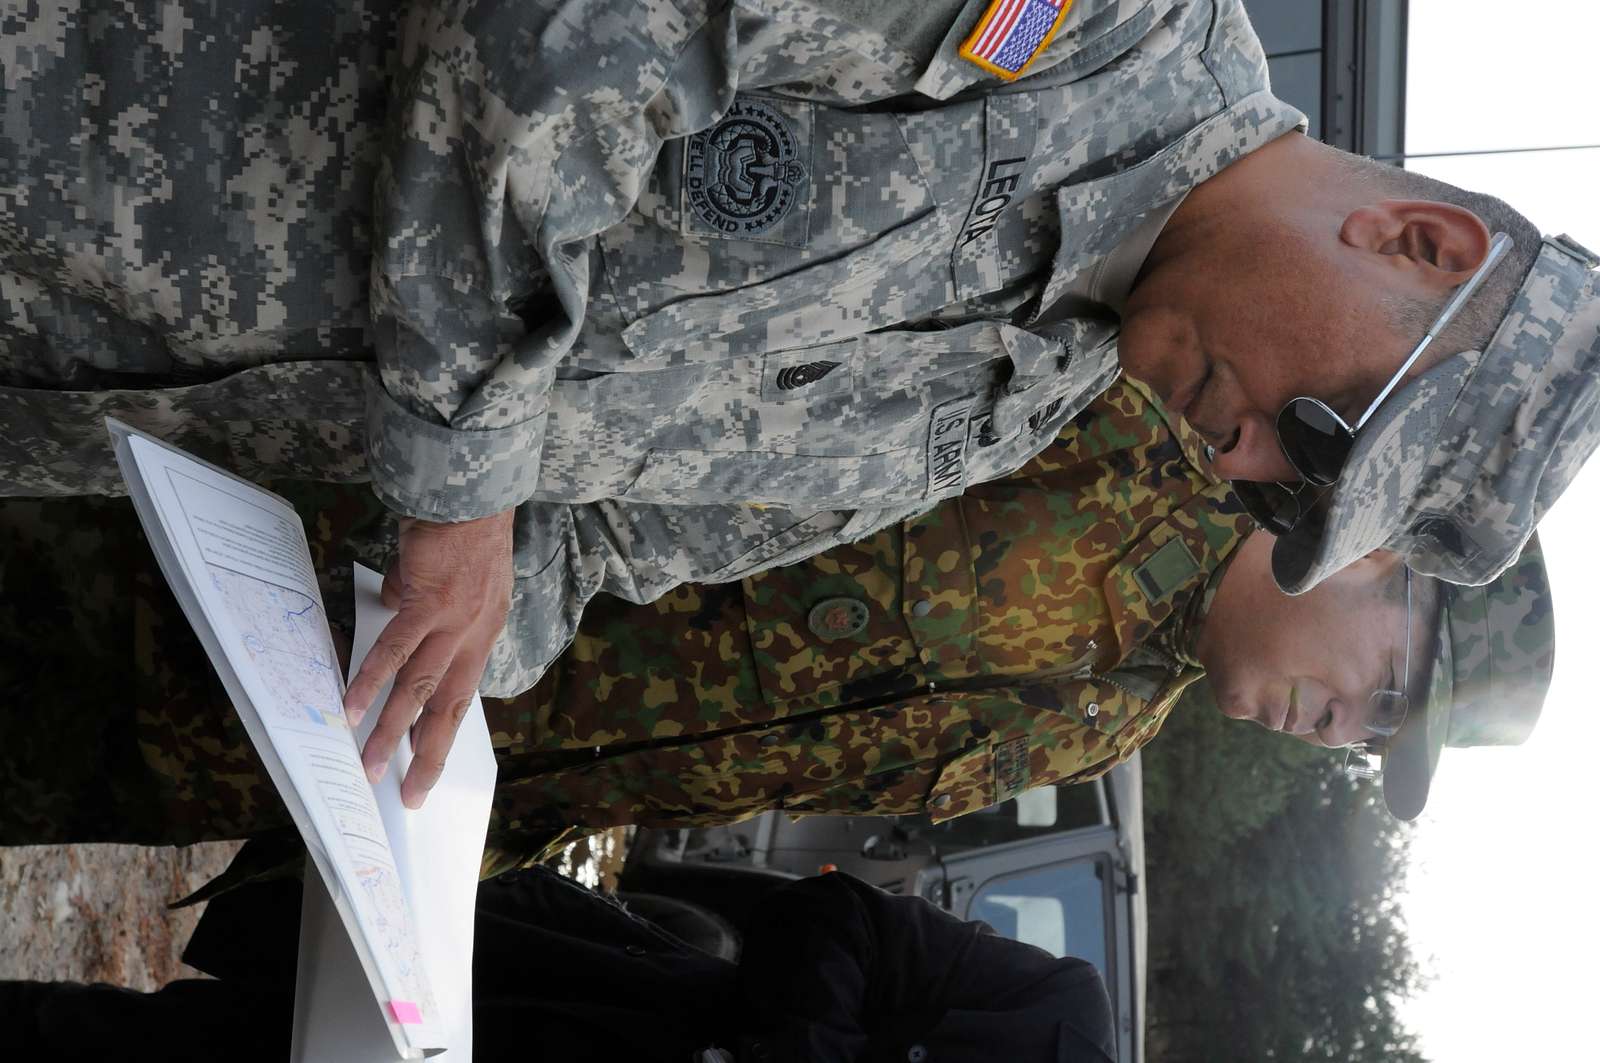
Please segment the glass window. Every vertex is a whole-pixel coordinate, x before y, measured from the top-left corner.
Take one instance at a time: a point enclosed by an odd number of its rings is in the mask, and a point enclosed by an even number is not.
[[[1109,868],[1104,860],[1088,859],[1048,866],[989,881],[976,895],[967,918],[981,919],[1003,935],[1040,947],[1058,957],[1075,956],[1092,962],[1109,983],[1112,975],[1108,968],[1106,917]]]
[[[1318,49],[1322,44],[1322,31],[1323,5],[1321,0],[1245,0],[1244,6],[1269,58],[1282,52],[1300,52]],[[1274,94],[1288,100],[1279,94],[1274,85]]]
[[[1011,842],[1101,824],[1102,820],[1098,796],[1098,783],[1038,787],[1018,797],[928,828],[924,835],[944,853]]]

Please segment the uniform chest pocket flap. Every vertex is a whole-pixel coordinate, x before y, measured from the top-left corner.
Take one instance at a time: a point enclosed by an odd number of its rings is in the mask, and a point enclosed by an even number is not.
[[[987,808],[1001,801],[995,772],[996,746],[992,740],[952,756],[940,769],[926,801],[926,810],[933,822],[938,823]]]
[[[906,143],[899,121],[894,114],[853,112],[800,101],[742,96],[713,128],[667,145],[635,212],[600,238],[610,290],[627,326],[623,340],[636,357],[704,360],[782,350],[848,338],[945,304],[950,298],[948,275],[926,269],[926,258],[948,244],[951,230]]]

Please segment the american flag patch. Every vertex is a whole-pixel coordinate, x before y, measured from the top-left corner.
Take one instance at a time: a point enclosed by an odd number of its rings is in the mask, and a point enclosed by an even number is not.
[[[1006,81],[1017,79],[1051,40],[1071,7],[1073,0],[994,0],[971,34],[959,49],[960,56]]]

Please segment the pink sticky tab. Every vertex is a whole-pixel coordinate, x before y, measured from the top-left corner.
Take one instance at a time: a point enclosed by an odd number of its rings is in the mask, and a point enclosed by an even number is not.
[[[415,1003],[407,1001],[389,1001],[388,1007],[393,1020],[397,1023],[403,1025],[419,1025],[423,1021],[419,1008]]]

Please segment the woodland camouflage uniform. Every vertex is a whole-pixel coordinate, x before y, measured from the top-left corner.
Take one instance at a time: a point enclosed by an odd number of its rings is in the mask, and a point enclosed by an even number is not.
[[[1197,438],[1179,422],[1176,431],[1138,387],[1119,382],[1019,471],[858,543],[732,584],[684,587],[650,606],[605,599],[587,614],[576,642],[534,689],[513,699],[484,699],[501,766],[490,845],[510,860],[525,858],[562,827],[724,823],[777,807],[793,812],[930,813],[939,821],[992,804],[1034,785],[1096,777],[1150,739],[1197,668],[1179,649],[1181,620],[1248,527],[1226,490],[1200,472]],[[0,621],[11,703],[37,706],[0,724],[0,843],[117,840],[176,843],[241,834],[287,821],[203,655],[163,586],[123,501],[80,499],[0,503],[5,614]],[[348,625],[350,557],[381,567],[389,546],[387,514],[364,491],[288,484],[304,516],[334,623]]]

